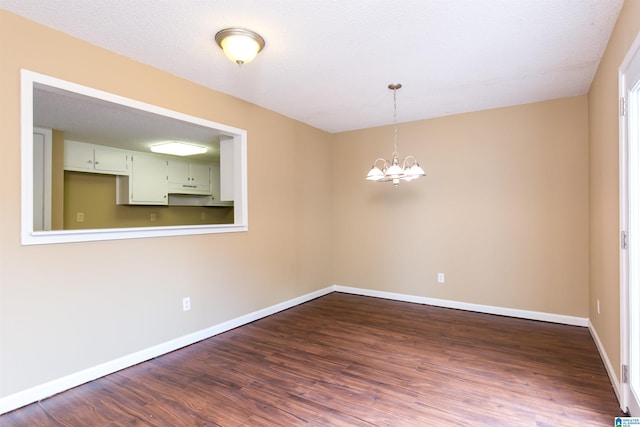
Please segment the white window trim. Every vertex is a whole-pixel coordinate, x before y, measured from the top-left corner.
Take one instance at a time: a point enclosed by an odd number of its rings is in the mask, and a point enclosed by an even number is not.
[[[156,237],[221,233],[248,231],[247,174],[247,132],[243,130],[138,101],[23,69],[21,73],[21,239],[22,245],[30,245]],[[37,231],[33,230],[33,91],[34,85],[40,84],[65,90],[167,117],[184,121],[219,130],[232,138],[233,150],[234,202],[234,224],[148,227],[101,229]]]

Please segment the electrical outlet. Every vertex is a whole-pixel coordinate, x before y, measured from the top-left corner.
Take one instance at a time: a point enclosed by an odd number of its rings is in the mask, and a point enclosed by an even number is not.
[[[438,273],[437,278],[438,283],[445,283],[445,277],[444,273]]]
[[[596,301],[596,305],[597,313],[599,316],[600,312],[600,300],[598,299]]]
[[[82,212],[78,212],[76,215],[76,222],[80,223],[84,222],[84,213]]]
[[[206,220],[207,216],[208,215],[204,212],[201,213],[201,218],[202,220]]]
[[[191,309],[190,298],[191,297],[184,297],[182,301],[183,311],[188,311]]]
[[[150,216],[150,221],[155,222],[153,221],[157,221],[157,214],[155,213],[151,213]]]

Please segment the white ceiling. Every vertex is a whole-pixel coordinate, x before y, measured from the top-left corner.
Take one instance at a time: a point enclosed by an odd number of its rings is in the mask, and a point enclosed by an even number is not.
[[[393,96],[387,85],[395,81],[404,84],[398,92],[398,121],[402,122],[583,94],[587,93],[622,5],[621,0],[196,0],[0,0],[0,7],[118,53],[219,91],[229,94],[330,132],[337,132],[390,124],[393,120]],[[267,45],[254,61],[240,68],[226,59],[212,38],[219,29],[236,26],[248,28],[262,34]]]

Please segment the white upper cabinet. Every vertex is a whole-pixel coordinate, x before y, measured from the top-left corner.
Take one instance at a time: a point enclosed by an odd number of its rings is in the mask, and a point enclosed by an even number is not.
[[[117,191],[116,195],[118,204],[157,205],[168,205],[167,178],[167,160],[154,155],[136,152],[131,157],[131,172],[129,176],[117,176]]]
[[[212,195],[212,174],[211,165],[204,163],[193,162],[177,159],[169,159],[167,169],[169,193],[174,194]]]
[[[182,206],[205,206],[210,207],[214,206],[223,207],[230,207],[234,206],[233,200],[229,200],[223,201],[221,197],[221,187],[220,164],[215,162],[210,164],[212,177],[212,190],[210,195],[202,196],[204,195],[179,193],[169,194],[169,205]]]
[[[74,171],[121,175],[128,174],[128,159],[129,151],[85,143],[81,142],[66,140],[64,144],[64,169]]]

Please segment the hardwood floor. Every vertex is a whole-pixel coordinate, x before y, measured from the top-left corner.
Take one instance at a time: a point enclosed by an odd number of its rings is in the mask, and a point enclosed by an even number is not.
[[[408,426],[613,426],[613,418],[622,414],[594,342],[586,328],[503,317],[339,293],[334,293],[95,381],[1,416],[0,426]]]

